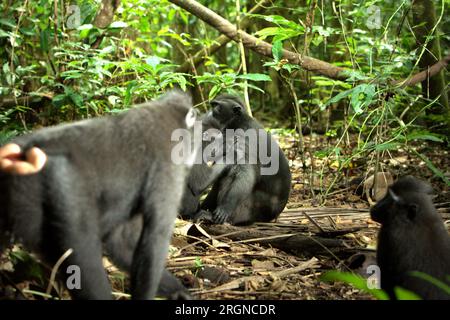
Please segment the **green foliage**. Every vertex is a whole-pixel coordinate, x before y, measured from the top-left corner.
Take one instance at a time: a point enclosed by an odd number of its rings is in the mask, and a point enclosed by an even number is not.
[[[368,293],[374,297],[380,300],[389,300],[387,293],[380,289],[372,289],[368,287],[368,280],[358,275],[352,273],[346,272],[342,272],[333,270],[325,273],[320,277],[322,281],[330,282],[334,282],[338,281],[346,283],[351,285],[358,289]],[[441,281],[431,276],[424,273],[415,271],[410,274],[429,282],[449,294],[450,294],[450,287]],[[400,287],[395,287],[394,290],[395,295],[398,300],[421,300],[420,296],[410,291]]]
[[[235,43],[231,42],[215,54],[203,49],[204,64],[195,68],[195,72],[178,72],[177,68],[200,50],[215,43],[218,32],[194,16],[165,0],[123,0],[110,25],[104,28],[96,27],[95,22],[101,0],[82,0],[71,3],[79,9],[79,22],[68,7],[58,7],[55,16],[54,0],[2,2],[0,6],[0,96],[19,101],[0,109],[0,123],[4,132],[29,130],[35,125],[45,125],[125,110],[135,103],[146,101],[173,87],[179,87],[184,90],[194,88],[201,93],[202,99],[211,98],[224,91],[240,93],[248,83],[253,109],[258,109],[259,100],[269,107],[264,111],[293,124],[291,107],[293,94],[286,89],[286,83],[291,83],[300,104],[301,116],[311,126],[326,127],[326,137],[337,139],[337,144],[315,153],[343,166],[359,158],[366,158],[377,154],[383,157],[399,147],[414,154],[411,142],[449,143],[449,136],[442,128],[449,124],[448,113],[434,112],[439,108],[436,100],[430,101],[422,97],[419,86],[401,88],[392,84],[392,80],[403,79],[418,71],[417,62],[423,50],[419,48],[408,17],[411,7],[411,1],[393,2],[370,1],[354,2],[346,0],[337,2],[326,1],[312,12],[310,5],[292,7],[288,1],[278,0],[257,14],[246,14],[248,3],[242,4],[243,12],[237,13],[234,1],[209,1],[207,6],[233,23],[239,13],[253,19],[246,31],[272,44],[272,58],[263,58],[246,50],[248,74],[243,74],[240,51]],[[332,80],[314,72],[307,72],[283,58],[283,49],[309,56],[346,68],[347,81]],[[427,167],[436,175],[448,183],[443,171],[419,152]],[[449,41],[449,17],[439,16],[444,44]],[[327,113],[342,110],[346,117],[321,124]],[[368,26],[374,17],[373,5],[380,9],[380,25],[374,28]],[[357,145],[347,146],[344,137],[348,132],[358,134]],[[19,98],[38,99],[32,105]],[[423,122],[437,124],[426,128]],[[442,13],[439,2],[437,13]]]
[[[450,286],[439,280],[427,274],[422,272],[415,271],[411,273],[411,275],[422,279],[429,282],[430,283],[446,292],[446,293],[450,295]]]
[[[367,279],[355,274],[347,272],[341,272],[332,270],[334,271],[329,271],[325,273],[321,276],[321,281],[332,282],[340,281],[352,285],[358,289],[364,291],[370,294],[376,298],[380,300],[388,300],[389,298],[387,294],[383,290],[379,289],[370,289],[367,284]]]

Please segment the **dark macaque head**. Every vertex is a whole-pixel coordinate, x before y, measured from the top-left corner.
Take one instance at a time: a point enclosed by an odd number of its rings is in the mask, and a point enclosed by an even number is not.
[[[371,208],[371,216],[373,220],[382,224],[389,224],[400,223],[404,224],[421,223],[425,223],[430,219],[435,219],[435,211],[431,200],[432,188],[426,183],[411,176],[406,176],[401,178],[393,185],[389,188],[386,196]]]
[[[226,94],[222,94],[224,95],[220,95],[210,102],[213,109],[212,112],[213,117],[218,120],[221,124],[225,124],[232,119],[243,114],[247,114],[242,101],[237,97],[232,95]]]

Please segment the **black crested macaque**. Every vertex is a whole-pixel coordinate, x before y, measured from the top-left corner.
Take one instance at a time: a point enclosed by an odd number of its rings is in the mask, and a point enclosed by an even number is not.
[[[417,294],[422,298],[431,300],[440,299],[450,299],[450,295],[440,288],[428,281],[411,274],[411,272],[417,271],[433,277],[450,286],[450,237],[440,215],[436,210],[431,199],[432,188],[426,183],[411,176],[406,176],[401,178],[389,188],[386,196],[371,208],[371,216],[373,220],[382,224],[378,237],[377,262],[381,271],[381,288],[388,293],[391,299],[395,299],[394,288],[401,287]]]
[[[218,166],[222,169],[222,173],[216,180],[206,198],[201,205],[202,212],[197,216],[202,216],[205,211],[211,213],[213,222],[219,224],[227,222],[236,225],[243,225],[255,222],[266,222],[275,219],[283,210],[288,200],[291,186],[291,175],[287,159],[272,136],[264,130],[263,126],[247,114],[241,100],[236,96],[224,94],[211,101],[212,110],[205,118],[204,122],[211,118],[217,123],[217,127],[225,137],[222,141],[237,145],[234,151],[235,163],[216,164],[212,167]],[[265,149],[267,160],[264,164],[259,153]],[[228,129],[242,129],[237,131],[230,137],[227,133]],[[229,146],[224,146],[225,153],[229,153]],[[253,135],[257,140],[247,139]],[[250,161],[252,157],[255,161]]]
[[[129,221],[136,214],[142,214],[143,225],[132,256],[130,269],[132,298],[137,299],[151,299],[155,296],[163,271],[172,231],[188,170],[186,165],[176,164],[172,157],[172,150],[177,142],[171,140],[174,130],[191,128],[195,119],[190,97],[182,92],[174,91],[160,99],[131,109],[116,116],[98,118],[42,129],[14,139],[0,150],[0,233],[3,241],[20,241],[28,248],[41,254],[46,262],[52,265],[70,248],[74,252],[66,258],[59,270],[62,276],[69,277],[67,266],[76,265],[81,271],[81,287],[69,290],[74,299],[112,299],[111,287],[102,264],[103,242],[116,227]]]

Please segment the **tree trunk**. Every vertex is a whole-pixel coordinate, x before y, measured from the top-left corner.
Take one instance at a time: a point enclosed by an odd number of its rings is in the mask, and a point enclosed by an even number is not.
[[[421,52],[424,45],[426,45],[426,49],[419,62],[420,70],[425,70],[440,60],[441,56],[440,43],[437,28],[432,35],[432,31],[436,23],[436,10],[432,0],[415,0],[412,7],[414,28],[413,27],[417,41],[419,52]],[[437,105],[429,110],[432,114],[449,114],[449,104],[446,90],[445,69],[442,70],[432,77],[427,77],[422,83],[422,91],[424,96],[432,100],[440,96],[438,101],[441,106]],[[427,37],[432,36],[435,37],[426,43]]]

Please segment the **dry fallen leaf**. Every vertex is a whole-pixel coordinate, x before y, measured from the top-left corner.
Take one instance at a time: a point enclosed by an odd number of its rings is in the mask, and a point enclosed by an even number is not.
[[[378,173],[367,178],[364,182],[364,189],[368,200],[371,205],[380,200],[386,195],[389,186],[393,184],[393,179],[392,175],[388,172],[378,172]]]

